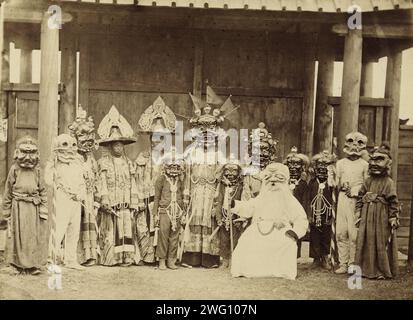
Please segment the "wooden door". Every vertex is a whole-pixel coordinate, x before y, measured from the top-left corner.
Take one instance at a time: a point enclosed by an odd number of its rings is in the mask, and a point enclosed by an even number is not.
[[[8,152],[8,170],[13,162],[14,153],[17,141],[28,134],[37,140],[38,123],[39,97],[39,92],[9,92],[8,102],[9,100],[8,109],[9,120],[8,129],[8,140],[7,144]]]

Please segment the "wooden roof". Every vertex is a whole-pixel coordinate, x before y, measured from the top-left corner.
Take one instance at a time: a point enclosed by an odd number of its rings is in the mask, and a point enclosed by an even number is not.
[[[276,11],[298,11],[321,12],[347,12],[348,8],[353,5],[357,5],[361,8],[362,12],[378,11],[400,9],[413,9],[413,0],[62,0],[62,2],[73,2],[105,4],[129,5],[148,6],[170,7],[193,8],[235,9],[261,10]]]

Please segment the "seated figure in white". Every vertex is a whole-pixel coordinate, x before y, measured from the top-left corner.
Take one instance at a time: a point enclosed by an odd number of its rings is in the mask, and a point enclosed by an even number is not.
[[[260,173],[263,182],[258,197],[245,201],[232,201],[232,212],[244,218],[252,218],[252,223],[245,231],[240,238],[238,244],[233,253],[231,271],[232,277],[279,277],[294,280],[297,275],[297,240],[304,236],[308,227],[308,222],[306,214],[302,206],[293,195],[288,187],[289,173],[288,167],[280,163],[271,163]]]

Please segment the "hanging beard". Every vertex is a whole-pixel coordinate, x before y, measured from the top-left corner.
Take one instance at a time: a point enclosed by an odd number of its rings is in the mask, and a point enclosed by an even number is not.
[[[16,149],[14,158],[19,166],[22,168],[29,169],[33,169],[38,164],[39,160],[39,155],[38,151],[37,146],[33,144],[23,143],[19,145],[18,145],[17,149]]]

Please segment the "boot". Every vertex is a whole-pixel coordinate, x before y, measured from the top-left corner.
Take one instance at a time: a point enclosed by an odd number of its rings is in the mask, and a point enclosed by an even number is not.
[[[316,269],[320,267],[321,266],[321,262],[319,258],[314,258],[313,261],[312,265],[309,267],[312,269]]]
[[[159,259],[159,270],[166,270],[166,266],[165,259]]]
[[[89,259],[88,261],[83,264],[82,265],[86,267],[88,267],[96,265],[97,263],[95,259]]]
[[[176,263],[176,259],[172,258],[168,258],[167,263],[167,267],[170,269],[174,270],[178,269],[178,268],[175,263]]]
[[[327,256],[323,256],[322,260],[321,265],[322,268],[329,271],[332,270],[332,266],[329,260],[328,254]]]
[[[229,266],[229,259],[223,258],[221,266],[222,269],[227,269]]]
[[[340,265],[340,267],[336,270],[335,271],[336,274],[346,274],[348,273],[348,269],[347,265]]]

